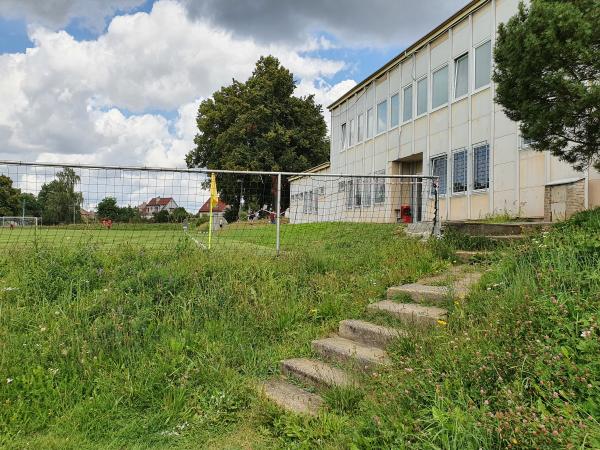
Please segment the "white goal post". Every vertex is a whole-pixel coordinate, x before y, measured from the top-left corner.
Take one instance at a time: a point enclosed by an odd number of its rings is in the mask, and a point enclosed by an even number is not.
[[[22,216],[0,216],[0,227],[7,227],[11,228],[18,227],[37,227],[39,219],[38,217]]]

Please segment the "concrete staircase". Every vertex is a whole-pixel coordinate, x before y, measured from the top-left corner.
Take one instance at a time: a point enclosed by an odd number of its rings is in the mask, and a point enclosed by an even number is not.
[[[369,371],[383,370],[392,363],[386,349],[396,339],[410,339],[410,329],[423,329],[444,324],[450,319],[444,305],[453,299],[466,296],[470,287],[479,281],[481,273],[472,266],[459,265],[442,274],[426,278],[414,283],[388,288],[387,299],[368,305],[367,310],[373,315],[389,315],[400,325],[396,328],[361,320],[341,320],[336,334],[311,342],[315,358],[298,358],[283,360],[280,365],[281,377],[262,383],[259,388],[265,397],[283,409],[298,414],[317,415],[325,405],[323,398],[318,394],[319,390],[332,387],[351,388],[359,386],[360,374]],[[463,255],[469,260],[481,256],[473,252]],[[399,296],[406,298],[405,302],[394,301]]]

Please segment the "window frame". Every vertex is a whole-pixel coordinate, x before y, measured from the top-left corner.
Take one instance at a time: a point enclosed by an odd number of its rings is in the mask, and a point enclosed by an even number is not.
[[[373,178],[369,177],[365,177],[367,178],[362,178],[363,189],[362,196],[362,207],[365,208],[371,207],[372,203],[372,182]]]
[[[353,181],[354,187],[353,202],[353,206],[355,209],[363,207],[362,206],[362,183],[363,185],[361,178],[355,178]]]
[[[366,122],[366,140],[371,139],[374,137],[374,118],[375,112],[373,107],[369,107],[367,111]]]
[[[426,115],[429,111],[429,96],[428,75],[425,75],[416,81],[416,87],[417,85],[416,92],[416,118]],[[424,82],[425,88],[425,112],[419,112],[419,104],[420,96],[419,85]]]
[[[344,151],[346,148],[346,138],[347,126],[347,122],[343,122],[340,127],[341,133],[341,150],[339,151]]]
[[[454,59],[454,69],[453,92],[453,101],[461,100],[469,95],[470,89],[470,80],[469,73],[470,69],[469,64],[470,63],[469,52],[465,52]],[[466,84],[466,92],[463,94],[457,96],[458,71],[460,61],[466,59],[466,77],[467,75]]]
[[[376,108],[376,127],[375,132],[376,132],[375,136],[377,136],[384,133],[388,131],[389,127],[388,116],[388,100],[387,98],[377,103]],[[385,104],[385,128],[382,130],[379,129],[380,119],[379,121],[380,115],[380,106],[382,105]]]
[[[474,68],[473,74],[474,76],[473,85],[474,93],[485,89],[491,86],[492,80],[493,58],[493,50],[492,46],[491,39],[487,39],[476,46],[474,46]],[[477,50],[486,44],[490,44],[489,59],[489,75],[487,83],[478,87],[477,84]]]
[[[535,142],[536,141],[532,139],[526,140],[520,132],[519,134],[519,149],[522,150],[531,150],[531,144]]]
[[[353,138],[353,131],[355,124],[355,119],[353,118],[351,118],[349,122],[348,143],[348,148],[352,147],[354,145]]]
[[[400,104],[400,93],[401,92],[397,91],[391,95],[390,98],[390,111],[389,130],[391,130],[399,126],[400,126],[400,115],[401,111]],[[394,125],[393,118],[393,99],[396,98],[397,100],[397,120],[395,124]]]
[[[345,182],[346,191],[345,189],[346,210],[351,210],[353,209],[354,201],[354,186],[353,179],[350,179]]]
[[[475,192],[481,192],[489,190],[490,182],[490,147],[488,141],[482,141],[472,146],[472,190]],[[476,170],[477,172],[477,165],[475,160],[476,156],[476,151],[483,148],[487,149],[487,183],[485,187],[476,187],[477,177]]]
[[[457,149],[452,152],[452,165],[451,176],[452,174],[451,186],[452,190],[451,191],[452,195],[465,195],[468,191],[469,184],[468,175],[468,150],[466,147],[464,148]],[[456,177],[456,157],[460,154],[464,154],[464,190],[459,190],[461,191],[455,189],[456,183],[455,181]]]
[[[448,105],[450,96],[449,81],[450,83],[449,76],[449,63],[445,63],[434,70],[433,69],[431,76],[432,76],[431,103],[431,112],[435,111]],[[447,71],[446,72],[446,79],[445,88],[446,94],[444,102],[434,106],[434,95],[435,79],[435,75],[443,70]]]
[[[441,193],[441,183],[442,177],[438,176],[440,180],[440,185],[438,185],[438,197],[445,197],[448,192],[448,154],[440,154],[430,158],[430,172],[432,176],[436,176],[435,171],[435,162],[441,160],[445,160],[445,165],[444,176],[443,178],[445,182],[443,187],[444,191]]]
[[[385,204],[385,198],[386,194],[385,189],[385,177],[377,177],[375,183],[375,189],[373,193],[373,205],[380,205]],[[375,170],[374,175],[385,175],[385,169],[380,170],[376,171]],[[379,194],[383,194],[380,199]],[[380,187],[384,188],[380,190]]]
[[[364,130],[362,125],[364,117],[363,118],[364,114],[362,112],[358,114],[357,119],[357,143],[363,142],[364,138]]]
[[[406,124],[414,119],[414,109],[413,86],[413,82],[404,86],[402,90],[402,124]],[[406,107],[406,90],[410,90],[411,95],[410,96],[410,116],[407,120],[405,117]]]

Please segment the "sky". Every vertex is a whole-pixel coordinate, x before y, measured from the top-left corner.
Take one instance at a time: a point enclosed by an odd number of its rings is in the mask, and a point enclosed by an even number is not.
[[[336,0],[44,0],[0,0],[0,160],[169,167],[183,167],[185,155],[192,149],[196,128],[195,119],[199,102],[233,79],[244,80],[250,75],[257,59],[263,55],[272,54],[294,73],[297,83],[296,96],[314,94],[317,102],[323,105],[325,120],[329,120],[326,107],[371,73],[466,4],[466,0],[394,0]]]

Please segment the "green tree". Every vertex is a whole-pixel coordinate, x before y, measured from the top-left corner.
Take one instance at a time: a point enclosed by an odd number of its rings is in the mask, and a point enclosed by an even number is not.
[[[153,212],[153,216],[154,222],[159,223],[166,223],[170,222],[171,217],[168,210],[164,209],[158,212],[154,213]]]
[[[316,104],[312,95],[300,98],[293,95],[296,85],[292,73],[280,64],[278,59],[272,56],[259,58],[251,77],[244,83],[234,80],[231,85],[222,88],[200,104],[197,119],[198,133],[195,139],[196,148],[187,155],[186,160],[189,167],[202,167],[217,169],[268,171],[302,171],[329,160],[329,144],[325,122],[323,118],[321,105]],[[244,177],[243,182],[247,188],[244,195],[246,202],[254,199],[255,203],[273,205],[272,177]],[[237,211],[240,203],[241,178],[233,175],[218,175],[217,181],[220,197]],[[251,185],[260,189],[249,189]]]
[[[178,207],[171,212],[171,217],[172,221],[179,223],[183,223],[182,222],[189,217],[189,215],[185,208],[181,207]]]
[[[121,212],[121,208],[117,204],[116,198],[112,197],[106,197],[100,201],[97,207],[97,216],[100,220],[105,219],[110,219],[116,221],[120,219]]]
[[[0,216],[13,216],[19,214],[19,202],[20,190],[13,187],[13,182],[11,178],[4,175],[0,175]]]
[[[42,217],[45,223],[49,224],[78,222],[80,219],[80,209],[83,202],[83,197],[81,193],[74,191],[81,179],[72,168],[67,168],[56,174],[56,179],[46,184],[42,185],[38,198],[42,211]]]
[[[38,199],[37,200],[36,196],[30,193],[21,193],[19,197],[19,214],[23,214],[23,205],[24,207],[25,216],[41,217],[41,210]]]
[[[593,165],[600,169],[600,11],[598,0],[532,0],[529,9],[520,3],[519,12],[505,24],[500,25],[495,51],[495,69],[493,78],[497,85],[496,101],[503,106],[508,117],[519,122],[523,137],[534,141],[532,147],[539,151],[549,150],[552,154],[580,169]]]
[[[140,222],[141,218],[139,210],[128,205],[128,206],[119,208],[119,221],[124,222]]]

